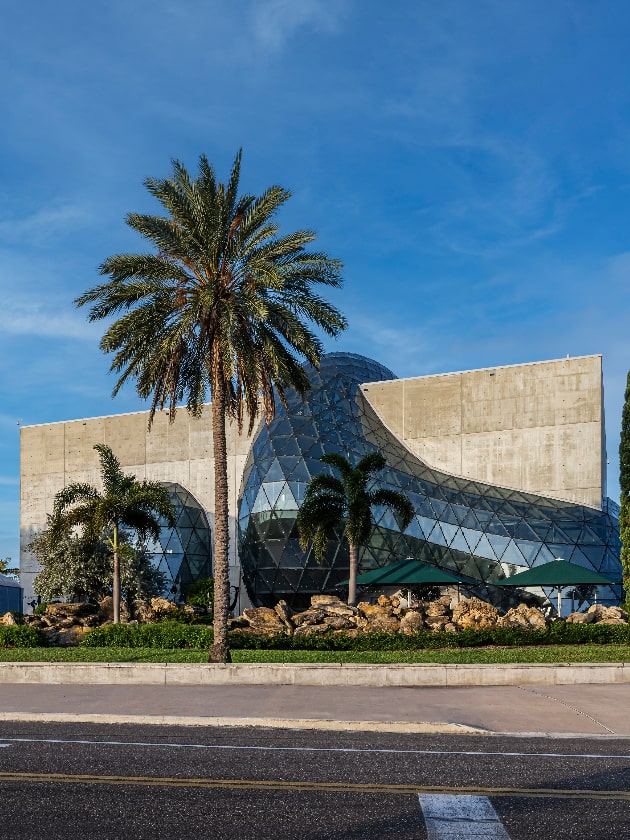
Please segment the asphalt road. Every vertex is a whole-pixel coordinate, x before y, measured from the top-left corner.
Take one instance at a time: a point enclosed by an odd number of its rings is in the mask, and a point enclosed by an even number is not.
[[[465,838],[478,836],[530,840],[553,836],[554,840],[593,840],[630,837],[630,741],[611,738],[519,738],[499,736],[439,736],[228,728],[79,725],[0,722],[0,838],[63,840],[206,838],[339,840],[343,838]],[[467,822],[456,808],[488,802],[494,807],[495,822]],[[426,820],[432,802],[447,815],[427,832]]]

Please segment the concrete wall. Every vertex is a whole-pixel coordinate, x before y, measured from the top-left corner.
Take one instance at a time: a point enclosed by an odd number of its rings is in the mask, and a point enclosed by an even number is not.
[[[490,483],[569,500],[600,508],[604,487],[605,455],[601,355],[369,384],[362,386],[365,394],[386,425],[425,462],[441,470]],[[214,476],[210,409],[206,407],[201,418],[192,418],[182,409],[171,426],[166,413],[157,414],[151,432],[147,432],[148,412],[135,413],[21,428],[21,576],[25,604],[33,598],[32,581],[37,569],[35,560],[26,547],[36,532],[44,529],[56,493],[69,483],[80,481],[99,485],[99,461],[93,445],[100,442],[110,445],[124,467],[141,479],[178,482],[196,497],[214,527]],[[237,554],[237,501],[244,464],[256,433],[239,435],[235,423],[227,429],[232,583],[239,584],[240,569]]]
[[[602,358],[598,355],[369,384],[363,386],[364,393],[383,421],[423,461],[440,470],[490,483],[573,501],[600,509],[604,493],[605,451],[603,411]]]
[[[47,515],[51,513],[55,494],[70,482],[86,482],[100,487],[99,455],[92,447],[97,443],[104,443],[110,446],[121,462],[121,466],[141,479],[176,482],[191,492],[206,511],[212,530],[214,526],[214,464],[212,454],[211,412],[208,405],[200,418],[191,417],[185,410],[178,411],[174,424],[169,424],[167,412],[156,414],[152,429],[148,431],[148,412],[143,412],[25,427],[21,429],[20,548],[21,577],[25,605],[33,598],[32,582],[37,570],[36,559],[26,548],[34,534],[45,527]],[[236,546],[237,526],[236,511],[241,479],[246,459],[256,433],[239,435],[235,422],[227,428],[228,473],[229,485],[231,582],[238,586],[240,571]]]

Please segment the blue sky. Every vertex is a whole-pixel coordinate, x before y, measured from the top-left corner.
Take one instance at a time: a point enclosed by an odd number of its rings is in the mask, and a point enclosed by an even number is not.
[[[97,266],[110,254],[144,248],[123,222],[127,211],[157,210],[141,183],[146,176],[165,177],[175,156],[194,170],[199,153],[205,153],[225,178],[237,149],[243,146],[242,188],[255,193],[276,182],[294,193],[280,217],[283,230],[306,226],[318,232],[318,246],[344,262],[345,287],[334,299],[350,320],[350,330],[327,348],[363,353],[408,376],[596,353],[604,356],[610,494],[616,497],[618,431],[626,375],[629,367],[630,179],[630,6],[622,0],[439,0],[150,0],[59,0],[3,0],[0,33],[0,273],[3,307],[0,335],[3,404],[0,413],[0,556],[19,556],[19,426],[142,409],[131,387],[112,401],[108,359],[97,350],[101,331],[71,305],[74,298],[97,281]]]

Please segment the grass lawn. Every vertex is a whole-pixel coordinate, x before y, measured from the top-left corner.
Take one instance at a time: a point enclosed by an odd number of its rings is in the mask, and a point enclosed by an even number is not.
[[[403,663],[478,664],[513,663],[630,662],[630,645],[566,645],[533,647],[452,649],[405,651],[329,651],[233,650],[232,657],[234,662],[283,663],[363,663],[374,664]],[[202,663],[207,661],[207,651],[191,649],[120,648],[25,648],[21,649],[0,649],[0,662],[145,662]]]

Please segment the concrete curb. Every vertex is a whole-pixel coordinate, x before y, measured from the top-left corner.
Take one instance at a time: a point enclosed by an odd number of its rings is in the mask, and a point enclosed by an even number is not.
[[[191,686],[246,685],[356,686],[373,687],[446,687],[603,684],[630,684],[630,663],[457,665],[414,664],[378,665],[329,663],[317,664],[278,664],[244,663],[240,664],[152,663],[52,663],[25,662],[21,663],[0,663],[0,684],[135,685],[187,685]]]
[[[474,735],[488,737],[506,737],[528,739],[536,738],[568,740],[581,739],[611,741],[630,740],[630,735],[574,732],[532,731],[500,731],[454,723],[395,721],[349,721],[326,719],[298,719],[209,717],[196,716],[99,714],[1,712],[0,722],[48,723],[121,725],[125,724],[136,725],[202,727],[262,728],[284,730],[293,730],[435,735]]]
[[[189,716],[159,715],[87,714],[57,713],[34,713],[4,712],[0,715],[0,721],[23,722],[40,722],[117,724],[222,727],[233,727],[338,731],[361,731],[408,734],[473,734],[480,735],[493,734],[483,728],[453,723],[412,722],[400,721],[350,721],[326,719],[290,719],[268,718]]]

